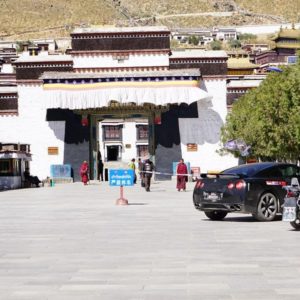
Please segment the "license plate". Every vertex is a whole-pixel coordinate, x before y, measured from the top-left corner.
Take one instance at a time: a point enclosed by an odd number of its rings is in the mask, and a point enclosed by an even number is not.
[[[286,221],[290,222],[295,221],[296,217],[296,207],[284,207],[283,209],[283,213],[282,220],[285,221]]]
[[[212,193],[204,192],[203,195],[205,200],[211,200],[213,202],[220,200],[221,200],[222,196],[222,194],[220,193],[216,193],[210,192]]]

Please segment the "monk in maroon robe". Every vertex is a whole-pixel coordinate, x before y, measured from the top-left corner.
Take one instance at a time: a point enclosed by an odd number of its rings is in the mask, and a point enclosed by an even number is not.
[[[85,184],[83,185],[87,185],[88,179],[88,173],[89,169],[87,161],[84,161],[81,166],[80,169],[80,174],[82,181]]]
[[[177,185],[176,187],[179,192],[182,189],[184,192],[186,189],[186,183],[188,176],[187,177],[188,171],[186,164],[185,164],[183,159],[180,159],[180,162],[178,163],[176,172],[177,174]]]

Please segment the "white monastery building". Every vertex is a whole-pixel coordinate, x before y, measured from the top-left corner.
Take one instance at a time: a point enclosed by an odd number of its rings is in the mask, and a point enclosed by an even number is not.
[[[220,147],[220,130],[227,116],[226,92],[227,56],[224,51],[207,51],[201,50],[175,51],[170,49],[170,31],[165,27],[105,27],[78,29],[71,34],[72,46],[67,55],[50,54],[42,51],[36,55],[26,51],[14,62],[16,81],[12,86],[0,85],[0,143],[9,142],[30,145],[31,156],[30,171],[42,179],[50,175],[50,166],[69,164],[73,170],[74,180],[79,180],[79,167],[83,160],[89,161],[92,179],[97,177],[97,164],[100,156],[107,167],[111,161],[127,164],[132,158],[149,156],[154,161],[159,178],[171,178],[173,162],[177,162],[181,157],[193,167],[200,167],[202,172],[209,170],[221,170],[237,164],[237,160],[230,155],[220,156],[217,152]],[[9,75],[2,72],[1,78]]]

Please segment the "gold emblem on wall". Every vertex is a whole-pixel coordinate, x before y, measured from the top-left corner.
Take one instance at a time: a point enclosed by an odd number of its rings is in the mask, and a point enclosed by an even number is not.
[[[59,153],[59,148],[57,147],[48,147],[48,155],[58,155]]]
[[[198,145],[194,143],[188,143],[187,146],[187,151],[190,152],[196,152],[198,149]]]

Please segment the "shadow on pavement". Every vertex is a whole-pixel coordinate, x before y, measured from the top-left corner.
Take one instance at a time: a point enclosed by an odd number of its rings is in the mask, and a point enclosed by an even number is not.
[[[243,216],[239,216],[233,217],[234,216],[226,217],[222,220],[218,221],[207,219],[209,218],[203,219],[201,220],[205,221],[220,222],[257,222],[264,223],[262,222],[258,221],[252,216],[247,215]],[[281,215],[277,215],[279,216],[276,216],[275,220],[270,222],[282,221],[280,220],[282,219]]]

